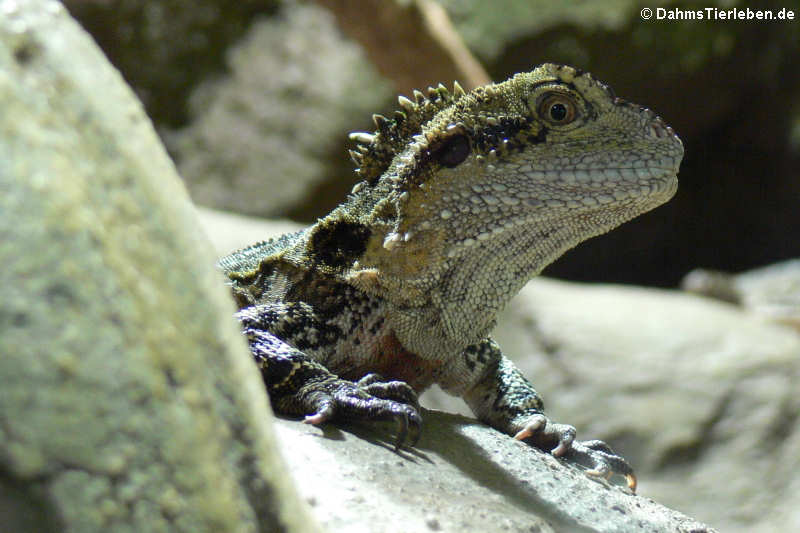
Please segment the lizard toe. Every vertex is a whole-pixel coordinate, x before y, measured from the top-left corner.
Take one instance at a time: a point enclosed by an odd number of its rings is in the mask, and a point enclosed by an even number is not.
[[[622,457],[613,451],[609,445],[600,440],[575,441],[576,431],[573,426],[552,422],[542,414],[535,414],[530,416],[513,437],[518,440],[522,440],[552,454],[557,457],[563,457],[579,464],[587,468],[585,473],[589,476],[608,480],[615,475],[624,476],[630,491],[635,492],[637,485],[637,480],[629,463]]]
[[[278,404],[278,409],[284,412],[289,411],[288,407],[305,415],[304,422],[315,425],[330,421],[373,421],[394,422],[397,427],[396,448],[400,448],[407,440],[412,446],[418,441],[422,421],[419,411],[416,393],[405,382],[395,381],[383,382],[370,375],[356,383],[335,377],[305,385],[297,395],[283,398],[283,404]]]
[[[630,464],[621,456],[615,453],[605,442],[597,440],[589,441],[574,441],[566,457],[588,468],[585,473],[589,476],[608,480],[616,474],[625,477],[628,488],[635,493],[637,485],[637,479]]]
[[[305,416],[303,422],[308,424],[317,425],[325,422],[332,418],[333,418],[335,410],[333,402],[325,401],[316,412]]]
[[[570,450],[576,435],[576,431],[574,427],[569,425],[554,423],[542,414],[536,414],[529,417],[522,428],[514,436],[515,439],[522,440],[534,445],[543,450],[548,451],[557,457],[562,456]]]
[[[384,381],[376,374],[369,374],[356,383],[363,391],[372,396],[383,399],[393,401],[411,406],[417,409],[419,408],[418,396],[414,389],[406,383],[402,381]]]

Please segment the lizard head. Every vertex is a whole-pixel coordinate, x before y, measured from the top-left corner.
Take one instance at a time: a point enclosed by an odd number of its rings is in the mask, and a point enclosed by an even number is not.
[[[616,97],[607,85],[572,67],[544,63],[531,72],[518,74],[507,81],[464,92],[457,84],[452,93],[441,87],[429,90],[427,98],[415,91],[415,102],[400,96],[402,109],[392,120],[376,117],[377,133],[351,136],[364,144],[352,153],[365,180],[355,194],[373,198],[368,218],[374,231],[363,262],[377,268],[385,278],[426,288],[434,278],[444,300],[458,301],[477,297],[480,301],[505,303],[524,283],[569,248],[586,239],[605,232],[667,201],[676,191],[678,170],[684,147],[672,130],[654,112]]]

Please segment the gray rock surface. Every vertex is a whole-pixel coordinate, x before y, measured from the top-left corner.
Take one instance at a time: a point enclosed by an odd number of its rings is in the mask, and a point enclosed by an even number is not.
[[[287,233],[291,233],[305,227],[301,224],[287,220],[268,220],[245,216],[198,206],[197,211],[201,225],[212,244],[215,255],[221,257],[241,248]]]
[[[390,425],[381,429],[351,426],[315,428],[292,420],[278,420],[277,431],[286,453],[287,462],[300,491],[311,504],[317,517],[330,531],[404,533],[444,532],[575,533],[593,532],[646,533],[674,532],[711,533],[711,528],[643,497],[630,494],[621,488],[590,480],[577,468],[502,434],[472,419],[433,411],[425,411],[422,437],[415,448],[394,452]]]
[[[687,291],[734,303],[755,314],[776,322],[788,325],[800,330],[800,259],[791,259],[736,274],[706,269],[695,269],[685,276],[680,286]]]
[[[92,36],[114,66],[119,69],[142,102],[149,116],[158,127],[168,126],[175,127],[186,122],[188,93],[201,80],[223,75],[225,68],[225,56],[229,46],[240,39],[254,19],[272,14],[284,0],[246,0],[235,2],[224,0],[160,0],[156,2],[143,2],[139,0],[62,0],[68,10]]]
[[[195,202],[212,207],[265,216],[280,216],[298,208],[316,184],[329,179],[354,183],[356,178],[346,151],[347,132],[360,127],[372,127],[370,115],[381,109],[393,93],[366,59],[359,47],[341,35],[329,11],[318,6],[288,2],[279,16],[254,23],[248,33],[228,54],[230,75],[222,80],[205,82],[193,93],[190,103],[192,119],[189,126],[168,137],[168,143]]]
[[[316,531],[302,502],[296,497],[276,450],[262,383],[231,316],[233,308],[220,277],[212,268],[213,258],[184,189],[138,102],[97,48],[58,2],[43,0],[0,0],[0,264],[0,487],[0,529],[4,532],[195,532]]]

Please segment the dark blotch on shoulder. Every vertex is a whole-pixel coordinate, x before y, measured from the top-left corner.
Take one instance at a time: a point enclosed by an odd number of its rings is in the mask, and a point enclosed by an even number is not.
[[[360,257],[365,250],[370,233],[369,228],[361,223],[344,219],[322,222],[316,227],[311,237],[309,253],[314,262],[337,268],[347,266]]]

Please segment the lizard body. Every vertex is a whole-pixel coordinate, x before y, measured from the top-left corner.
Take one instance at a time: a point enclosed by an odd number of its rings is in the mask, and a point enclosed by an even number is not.
[[[565,66],[545,64],[528,73],[466,93],[456,84],[452,93],[442,86],[399,100],[401,108],[391,119],[374,115],[377,132],[350,135],[359,145],[351,152],[361,179],[344,203],[309,228],[235,252],[220,261],[240,309],[238,315],[277,412],[306,416],[311,423],[350,418],[400,421],[399,442],[418,435],[420,424],[416,395],[435,382],[450,393],[463,397],[480,420],[541,448],[588,464],[593,475],[623,474],[633,489],[636,483],[630,466],[601,441],[578,442],[573,427],[546,419],[540,397],[489,336],[498,312],[531,278],[568,249],[665,202],[675,193],[683,147],[676,134],[649,110],[616,98],[610,88],[587,73]]]

